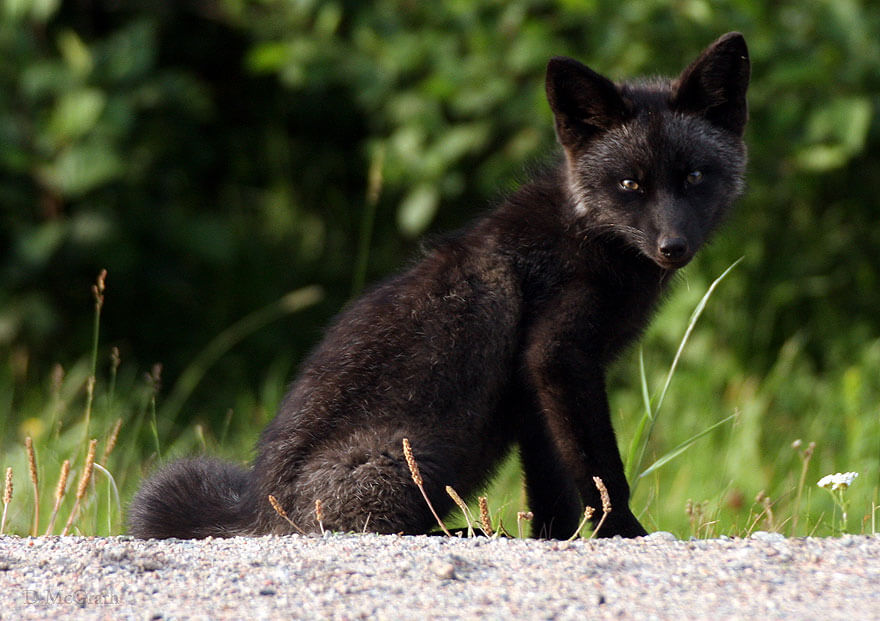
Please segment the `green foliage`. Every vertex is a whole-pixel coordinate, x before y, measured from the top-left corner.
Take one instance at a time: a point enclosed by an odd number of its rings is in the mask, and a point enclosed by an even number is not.
[[[135,371],[162,361],[164,390],[157,396],[160,419],[165,397],[180,385],[171,405],[181,413],[176,427],[161,419],[163,455],[200,420],[219,435],[230,407],[256,430],[270,415],[292,370],[351,292],[401,266],[420,235],[459,226],[484,210],[552,152],[552,122],[543,94],[543,70],[550,55],[568,54],[615,78],[677,71],[720,32],[736,29],[745,33],[752,55],[749,190],[723,234],[688,270],[644,342],[647,383],[660,387],[690,313],[712,279],[740,255],[746,258],[715,293],[683,356],[645,456],[654,460],[736,411],[737,419],[696,442],[679,459],[647,476],[634,499],[661,528],[680,528],[685,498],[713,501],[725,519],[744,527],[750,504],[741,502],[764,488],[774,501],[789,493],[801,467],[792,440],[817,441],[810,477],[845,469],[863,473],[849,492],[851,516],[877,494],[880,453],[880,329],[880,229],[874,225],[880,192],[880,5],[863,0],[757,3],[746,0],[619,3],[608,0],[455,0],[451,2],[223,0],[193,3],[92,2],[88,11],[54,0],[0,1],[0,249],[0,429],[5,447],[17,446],[32,422],[50,416],[43,389],[56,361],[73,373],[92,341],[88,284],[100,268],[108,268],[108,305],[103,311],[101,360],[114,345],[131,368],[124,416],[142,421]],[[308,311],[276,320],[234,342],[190,391],[181,383],[211,343],[288,292],[316,283],[326,290],[324,302]],[[622,360],[612,380],[622,442],[635,437],[642,400],[635,357]],[[804,494],[815,524],[830,503]],[[154,442],[138,430],[139,453],[153,450]],[[103,421],[97,397],[94,427]]]

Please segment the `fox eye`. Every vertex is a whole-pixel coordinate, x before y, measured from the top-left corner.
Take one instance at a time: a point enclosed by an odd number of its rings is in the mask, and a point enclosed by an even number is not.
[[[624,179],[619,182],[620,188],[626,191],[630,191],[631,192],[635,191],[639,191],[640,185],[637,180],[629,179]]]
[[[692,185],[696,185],[702,182],[703,178],[703,174],[700,170],[695,170],[687,174],[686,180],[688,184]]]

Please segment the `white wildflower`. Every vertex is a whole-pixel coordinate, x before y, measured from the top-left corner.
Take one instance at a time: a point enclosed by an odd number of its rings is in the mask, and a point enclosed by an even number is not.
[[[848,472],[844,473],[837,473],[824,476],[817,482],[817,486],[834,491],[841,489],[847,489],[858,476],[858,472]]]

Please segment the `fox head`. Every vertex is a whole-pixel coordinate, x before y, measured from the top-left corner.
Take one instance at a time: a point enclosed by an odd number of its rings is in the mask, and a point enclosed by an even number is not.
[[[554,116],[557,137],[564,150],[573,216],[587,233],[618,235],[664,269],[677,269],[687,264],[717,225],[743,187],[746,152],[742,137],[748,114],[746,98],[750,69],[747,47],[741,33],[727,33],[712,44],[674,80],[649,79],[617,85],[571,58],[553,57],[547,67],[546,92]]]

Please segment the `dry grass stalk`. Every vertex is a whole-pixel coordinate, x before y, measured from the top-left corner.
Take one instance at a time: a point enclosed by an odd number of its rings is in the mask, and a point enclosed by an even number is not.
[[[706,512],[706,502],[700,503],[695,503],[689,498],[686,504],[685,511],[688,516],[692,535],[698,538],[702,536],[706,536],[710,530],[717,522],[707,519]]]
[[[4,506],[2,514],[2,519],[0,519],[0,535],[2,535],[5,529],[8,507],[12,499],[13,493],[13,471],[12,467],[7,467],[5,481],[5,487],[3,499]]]
[[[573,540],[579,536],[587,521],[591,520],[596,510],[591,506],[587,505],[585,508],[583,517],[577,528],[568,540],[569,541]]]
[[[403,438],[402,441],[404,456],[411,473],[412,479],[419,489],[431,512],[443,531],[448,536],[452,536],[439,516],[430,501],[424,488],[423,481],[408,438]]]
[[[291,520],[286,512],[275,497],[271,493],[268,497],[269,502],[277,514],[290,524],[292,527],[302,534],[306,534],[302,529]]]
[[[86,401],[84,417],[84,436],[83,441],[88,440],[90,425],[92,408],[94,400],[94,394],[96,382],[96,379],[94,375],[90,375],[86,381]]]
[[[55,500],[52,513],[46,530],[44,535],[50,535],[54,527],[55,521],[62,501],[65,494],[67,481],[70,470],[70,462],[67,458],[62,464],[58,482],[55,492]]]
[[[30,536],[37,536],[39,525],[39,488],[36,458],[32,438],[28,435],[25,440],[26,451],[28,460],[29,473],[34,492],[34,515]]]
[[[114,449],[117,443],[120,430],[121,431],[122,419],[120,416],[116,421],[107,439],[100,463],[106,466],[106,461]]]
[[[63,385],[65,374],[63,366],[57,363],[53,366],[50,377],[52,399],[58,400],[60,399],[60,395]]]
[[[808,446],[801,452],[802,467],[798,486],[790,532],[790,536],[796,536],[800,510],[802,494],[805,485],[805,481],[809,464],[816,446],[816,442],[810,442]],[[791,447],[797,450],[801,445],[801,440],[796,440]]]
[[[602,504],[602,516],[592,533],[591,538],[594,538],[603,524],[607,517],[612,511],[610,496],[604,483],[600,477],[594,475],[593,480],[599,492]]]
[[[480,520],[482,529],[487,536],[491,536],[495,533],[492,528],[488,505],[486,497],[480,496],[478,500],[480,512]]]
[[[755,502],[762,505],[763,509],[753,525],[753,528],[755,526],[762,516],[765,516],[766,529],[770,532],[775,532],[778,530],[775,522],[775,518],[772,509],[772,502],[770,497],[766,494],[764,490],[761,490],[756,497]]]
[[[63,387],[65,372],[63,366],[56,363],[52,369],[50,382],[51,384],[51,407],[49,419],[50,420],[49,429],[50,433],[60,434],[62,423],[60,414],[64,406],[63,400],[61,392]]]
[[[146,374],[146,379],[150,387],[154,398],[161,391],[162,383],[162,375],[163,365],[160,363],[155,363],[151,368],[150,372]]]
[[[523,521],[530,521],[533,519],[534,515],[532,511],[524,512],[521,511],[517,513],[517,521],[518,537],[523,539],[522,524]]]
[[[450,485],[445,487],[447,493],[461,510],[468,526],[468,537],[474,537],[474,531],[468,508],[467,506],[455,490]]]
[[[319,499],[315,499],[315,511],[316,519],[318,523],[322,536],[325,532],[323,524],[324,515],[322,501]]]
[[[96,374],[99,336],[99,327],[101,311],[104,301],[105,281],[107,274],[107,269],[102,269],[97,278],[95,285],[92,285],[92,292],[95,299],[95,309],[93,331],[93,343],[91,361],[91,372],[86,382],[86,400],[83,429],[84,429],[83,444],[89,439],[91,416],[96,379]]]
[[[685,513],[687,514],[691,530],[692,535],[695,535],[698,528],[697,523],[701,512],[701,508],[699,504],[694,505],[693,500],[689,498],[686,503],[685,508]]]
[[[97,439],[92,439],[90,442],[87,456],[83,471],[78,484],[74,505],[62,532],[62,536],[66,535],[78,513],[79,507],[88,487],[92,477],[94,465],[95,454],[97,443]]]

